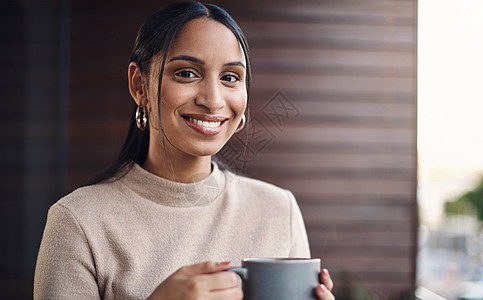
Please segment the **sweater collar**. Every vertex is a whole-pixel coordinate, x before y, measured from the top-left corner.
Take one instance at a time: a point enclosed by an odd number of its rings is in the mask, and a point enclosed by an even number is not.
[[[141,197],[162,205],[174,207],[186,207],[207,206],[214,202],[225,188],[226,180],[226,176],[225,172],[221,171],[216,163],[212,162],[212,173],[204,179],[200,181],[192,183],[183,183],[171,181],[150,173],[137,164],[134,164],[131,170],[121,179],[125,185]]]

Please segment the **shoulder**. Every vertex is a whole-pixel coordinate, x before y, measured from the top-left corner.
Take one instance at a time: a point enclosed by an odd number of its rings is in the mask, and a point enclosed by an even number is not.
[[[258,205],[263,204],[274,206],[283,207],[290,210],[294,204],[296,205],[295,197],[290,190],[286,189],[264,181],[236,174],[230,172],[228,176],[227,188],[236,190],[239,195],[246,201],[256,201]]]
[[[101,213],[107,210],[118,202],[123,191],[121,184],[118,180],[113,182],[105,183],[100,183],[79,188],[68,194],[56,202],[51,208],[51,210],[63,211],[67,211],[76,216],[81,215],[87,215]]]
[[[241,186],[250,190],[254,192],[265,194],[272,194],[278,196],[284,195],[286,196],[292,193],[286,189],[265,181],[244,176],[240,175],[233,175],[238,177],[238,181]]]

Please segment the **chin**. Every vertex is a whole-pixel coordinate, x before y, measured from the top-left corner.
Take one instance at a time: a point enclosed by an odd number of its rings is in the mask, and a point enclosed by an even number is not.
[[[190,154],[194,156],[212,156],[218,153],[225,145],[229,139],[221,138],[223,139],[214,139],[210,141],[204,140],[206,141],[192,141],[192,143],[184,143],[177,149],[184,149],[184,152]]]
[[[223,147],[223,145],[222,146],[218,146],[198,147],[194,148],[196,149],[191,149],[191,151],[189,151],[190,154],[194,156],[204,157],[208,156],[212,156],[218,153]]]

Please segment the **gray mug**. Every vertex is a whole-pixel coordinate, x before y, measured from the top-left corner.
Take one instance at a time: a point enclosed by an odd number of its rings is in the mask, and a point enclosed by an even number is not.
[[[228,270],[235,272],[241,277],[244,295],[244,299],[251,300],[295,300],[318,299],[315,293],[315,288],[319,284],[320,268],[320,259],[296,258],[248,258],[242,260],[242,267],[235,267]]]

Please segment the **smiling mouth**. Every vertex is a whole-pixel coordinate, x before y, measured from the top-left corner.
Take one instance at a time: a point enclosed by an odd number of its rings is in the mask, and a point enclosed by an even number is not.
[[[207,121],[209,120],[203,120],[197,119],[193,117],[187,116],[183,116],[184,119],[193,124],[207,128],[216,128],[222,125],[226,120],[226,119],[223,120],[219,118],[217,120],[213,120]]]
[[[220,126],[222,122],[220,121],[215,122],[205,121],[200,120],[192,118],[186,118],[190,123],[197,124],[197,125],[210,128],[214,128]]]

